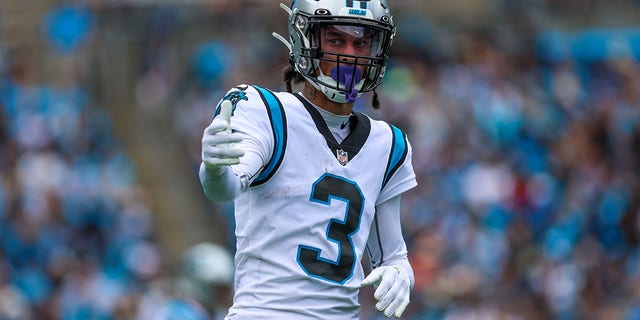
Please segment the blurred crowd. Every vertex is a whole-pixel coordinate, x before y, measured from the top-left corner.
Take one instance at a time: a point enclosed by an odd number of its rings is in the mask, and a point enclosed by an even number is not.
[[[454,56],[428,64],[415,56],[400,60],[391,71],[384,89],[387,99],[383,111],[388,119],[406,129],[414,147],[414,163],[421,186],[404,199],[404,224],[409,236],[409,250],[417,281],[410,313],[417,319],[499,319],[640,319],[640,253],[638,245],[640,225],[640,78],[637,47],[625,38],[620,49],[615,43],[600,55],[581,45],[582,32],[549,45],[548,35],[540,33],[526,40],[535,45],[522,51],[503,46],[489,34],[475,33],[468,38],[464,49]],[[619,40],[620,32],[612,31],[595,50]]]
[[[228,249],[202,242],[177,258],[179,266],[170,265],[154,229],[152,202],[138,178],[138,172],[114,129],[112,117],[100,101],[96,101],[82,68],[84,56],[77,51],[90,31],[91,12],[81,7],[61,6],[53,9],[43,20],[44,29],[52,54],[50,63],[40,63],[36,58],[35,46],[9,47],[0,40],[0,320],[15,320],[75,319],[206,320],[217,311],[212,308],[219,303],[228,304],[228,284],[232,275],[232,262]],[[44,82],[42,75],[47,73],[54,75]],[[226,288],[217,292],[212,286]],[[41,65],[52,69],[40,70]]]
[[[125,298],[158,273],[161,267],[160,251],[152,237],[151,214],[142,189],[137,181],[136,172],[122,146],[113,133],[109,114],[93,101],[82,84],[75,81],[73,63],[68,60],[60,60],[55,83],[37,82],[35,66],[27,51],[9,51],[2,56],[6,67],[0,79],[0,319],[108,319],[124,306]]]
[[[532,25],[510,28],[438,29],[422,15],[405,14],[397,20],[400,27],[387,75],[380,91],[382,109],[372,110],[368,94],[359,100],[355,109],[390,122],[406,131],[413,147],[413,161],[420,185],[403,197],[403,225],[417,282],[405,319],[640,319],[640,31],[627,28],[551,32]],[[162,253],[154,239],[150,210],[132,164],[112,131],[109,117],[80,82],[62,72],[54,83],[34,83],[25,52],[4,53],[6,64],[0,83],[0,319],[154,319],[153,308],[172,299],[162,276]],[[236,27],[194,48],[183,66],[175,61],[177,24],[162,10],[150,24],[137,91],[139,105],[165,102],[173,107],[176,133],[181,135],[195,169],[200,160],[200,136],[223,92],[241,82],[283,90],[280,76],[287,53],[263,28],[250,29],[237,21]],[[211,206],[229,219],[222,232],[229,234],[228,251],[233,251],[233,224],[230,206]],[[362,295],[363,319],[379,319],[370,294]]]

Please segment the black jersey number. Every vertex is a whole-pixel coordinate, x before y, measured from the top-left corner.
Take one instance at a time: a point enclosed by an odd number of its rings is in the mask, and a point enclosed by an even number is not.
[[[310,201],[316,202],[329,206],[332,200],[344,201],[346,205],[345,220],[331,219],[328,225],[326,235],[328,240],[338,245],[338,256],[336,261],[331,260],[320,257],[321,249],[303,245],[298,246],[298,262],[305,272],[311,276],[333,282],[342,284],[352,277],[357,260],[356,253],[351,237],[358,231],[363,210],[364,196],[356,183],[331,174],[325,174],[314,183],[311,194]]]

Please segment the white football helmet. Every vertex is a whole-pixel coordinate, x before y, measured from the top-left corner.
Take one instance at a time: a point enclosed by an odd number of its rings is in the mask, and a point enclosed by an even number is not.
[[[234,275],[234,263],[232,254],[222,246],[208,242],[202,242],[189,247],[182,256],[180,275],[177,280],[176,288],[181,295],[197,300],[204,305],[209,306],[219,287],[231,287]]]
[[[282,4],[281,6],[289,15],[288,25],[289,41],[274,32],[274,36],[286,44],[290,51],[290,60],[296,71],[306,78],[315,87],[322,92],[331,100],[339,103],[352,102],[363,93],[374,89],[382,82],[388,60],[388,54],[396,29],[386,0],[294,0],[290,8]],[[357,39],[365,39],[370,46],[369,55],[347,54],[334,52],[322,47],[320,35],[324,27],[330,27]],[[329,74],[324,74],[320,68],[321,60],[339,63]]]

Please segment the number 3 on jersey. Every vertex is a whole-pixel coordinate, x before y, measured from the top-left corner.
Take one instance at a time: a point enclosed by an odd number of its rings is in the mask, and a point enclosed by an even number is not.
[[[331,174],[325,174],[314,183],[311,193],[310,201],[330,206],[332,200],[344,201],[346,205],[345,220],[331,219],[326,230],[326,239],[338,245],[338,256],[336,261],[331,260],[320,257],[321,249],[303,245],[298,246],[298,263],[308,275],[336,283],[343,284],[352,277],[357,259],[352,237],[359,229],[364,205],[364,197],[356,183]]]

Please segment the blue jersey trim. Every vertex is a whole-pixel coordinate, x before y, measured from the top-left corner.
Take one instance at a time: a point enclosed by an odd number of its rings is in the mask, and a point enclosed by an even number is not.
[[[271,124],[274,138],[274,147],[271,158],[268,163],[258,176],[252,183],[251,186],[256,186],[264,183],[270,179],[275,173],[280,165],[284,157],[287,137],[286,130],[286,119],[283,106],[274,93],[267,89],[262,88],[258,86],[253,86],[259,93],[266,107]]]
[[[408,151],[408,146],[405,134],[401,130],[394,126],[390,125],[392,132],[393,136],[392,141],[392,149],[389,158],[382,186],[384,188],[389,181],[393,175],[398,169],[404,161],[407,155]]]

